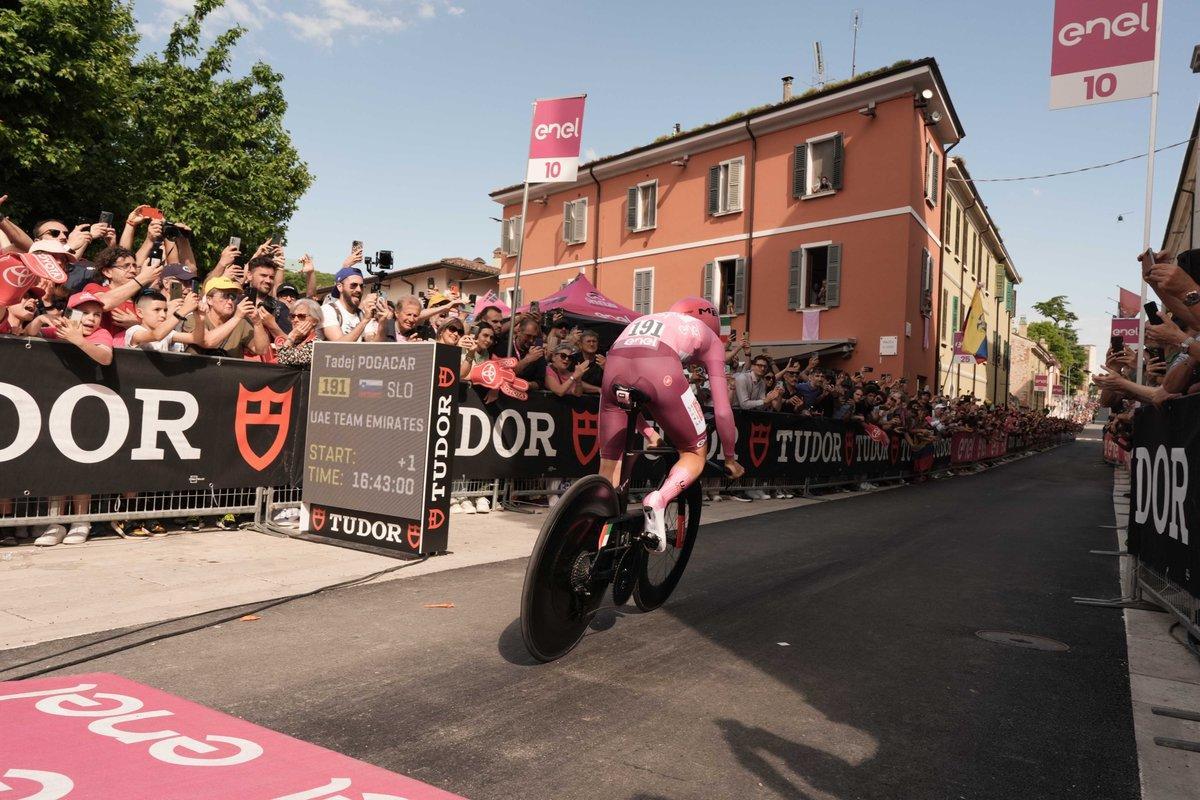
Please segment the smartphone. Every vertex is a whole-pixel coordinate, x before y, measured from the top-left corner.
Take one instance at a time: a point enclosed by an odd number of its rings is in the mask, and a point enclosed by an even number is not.
[[[1159,310],[1156,301],[1151,301],[1145,304],[1144,309],[1149,323],[1156,325],[1162,324],[1163,321],[1159,314]]]
[[[1110,340],[1110,347],[1112,352],[1122,352],[1124,349],[1124,340],[1122,336],[1112,336]]]
[[[380,289],[377,294],[380,299],[386,302],[388,297],[386,289]]]
[[[236,248],[240,250],[241,245],[241,241],[240,237],[231,236],[229,240],[229,245]]]
[[[534,315],[540,314],[540,302],[535,300],[530,302],[529,308],[529,312]]]
[[[1142,265],[1143,273],[1148,272],[1154,265],[1154,250],[1152,246],[1138,256],[1138,258]]]
[[[179,282],[172,282],[169,287],[168,294],[170,300],[177,300],[182,299],[184,292],[184,286]]]
[[[99,222],[111,226],[113,222],[114,216],[112,212],[102,211],[99,218]]]

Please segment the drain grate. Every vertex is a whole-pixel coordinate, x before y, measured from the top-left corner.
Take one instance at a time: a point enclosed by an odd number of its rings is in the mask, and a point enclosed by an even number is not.
[[[985,629],[976,631],[975,635],[979,638],[990,642],[1017,647],[1047,651],[1060,652],[1069,651],[1069,646],[1056,640],[1041,636],[1010,631]]]

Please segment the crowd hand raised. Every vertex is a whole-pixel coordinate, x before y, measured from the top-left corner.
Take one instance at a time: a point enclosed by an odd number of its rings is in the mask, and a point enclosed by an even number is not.
[[[1183,331],[1170,319],[1164,319],[1161,324],[1146,324],[1146,337],[1158,343],[1168,345],[1179,345],[1186,337]]]
[[[315,271],[314,261],[311,255],[306,253],[301,258],[299,262],[301,267],[301,273],[306,275]]]
[[[68,318],[60,318],[52,320],[52,323],[55,328],[59,338],[77,345],[83,344],[85,337],[82,326],[79,321]]]
[[[606,360],[605,356],[599,353],[594,356],[596,365],[602,368],[605,364]]]
[[[224,276],[237,283],[243,283],[245,279],[245,269],[243,266],[235,265],[229,265],[225,271]]]
[[[1165,374],[1167,367],[1166,361],[1152,356],[1148,356],[1145,365],[1145,372],[1149,375],[1154,375],[1161,376]]]
[[[294,346],[298,343],[305,340],[315,327],[315,322],[310,318],[305,318],[295,322],[292,330],[289,336],[289,342]]]
[[[1160,263],[1156,263],[1145,277],[1147,282],[1160,291],[1180,297],[1189,292],[1199,288],[1196,283],[1186,272],[1176,265]]]
[[[137,277],[138,282],[145,287],[156,284],[161,280],[163,269],[163,265],[159,264],[154,266],[145,265],[139,271]]]
[[[137,211],[144,206],[138,206],[138,208],[130,212],[126,220],[126,224],[133,227],[139,227],[149,219]]]
[[[343,267],[352,267],[363,261],[363,253],[361,245],[357,245],[352,248],[350,253],[343,262]]]
[[[268,237],[265,241],[258,246],[253,254],[252,258],[271,252],[272,249],[273,237]]]
[[[196,292],[192,291],[187,293],[181,300],[179,310],[180,315],[187,317],[193,313],[199,306],[200,299]]]
[[[235,308],[234,315],[240,319],[244,319],[251,316],[255,312],[255,307],[249,298],[242,298]]]
[[[465,351],[470,351],[475,349],[476,345],[475,337],[470,334],[464,334],[459,339],[458,345]]]
[[[147,234],[152,241],[158,242],[163,239],[163,233],[164,223],[162,219],[153,219],[149,222]]]
[[[76,226],[69,235],[66,246],[78,255],[82,253],[92,241],[91,224],[85,223]]]
[[[582,361],[574,368],[573,375],[577,380],[581,379],[588,369],[589,365],[586,361]]]

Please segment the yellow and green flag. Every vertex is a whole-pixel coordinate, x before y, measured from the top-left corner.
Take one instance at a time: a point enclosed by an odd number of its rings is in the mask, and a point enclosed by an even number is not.
[[[988,336],[987,321],[984,314],[983,300],[981,291],[977,288],[964,321],[961,351],[974,357],[976,363],[985,363],[988,358]]]

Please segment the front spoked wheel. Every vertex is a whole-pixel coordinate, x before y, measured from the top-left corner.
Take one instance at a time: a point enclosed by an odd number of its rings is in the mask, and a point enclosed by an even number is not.
[[[617,494],[607,479],[598,475],[590,475],[574,483],[547,516],[529,562],[522,595],[521,624],[523,639],[532,656],[542,662],[554,661],[573,649],[582,637],[605,593],[608,580],[592,578],[593,568],[599,549],[599,538],[603,525],[619,514]]]
[[[640,555],[639,573],[632,597],[637,607],[643,611],[654,610],[664,603],[676,587],[687,565],[698,534],[702,502],[702,491],[699,483],[693,483],[681,496],[677,498],[664,510],[664,521],[668,542],[665,552],[645,551]]]

